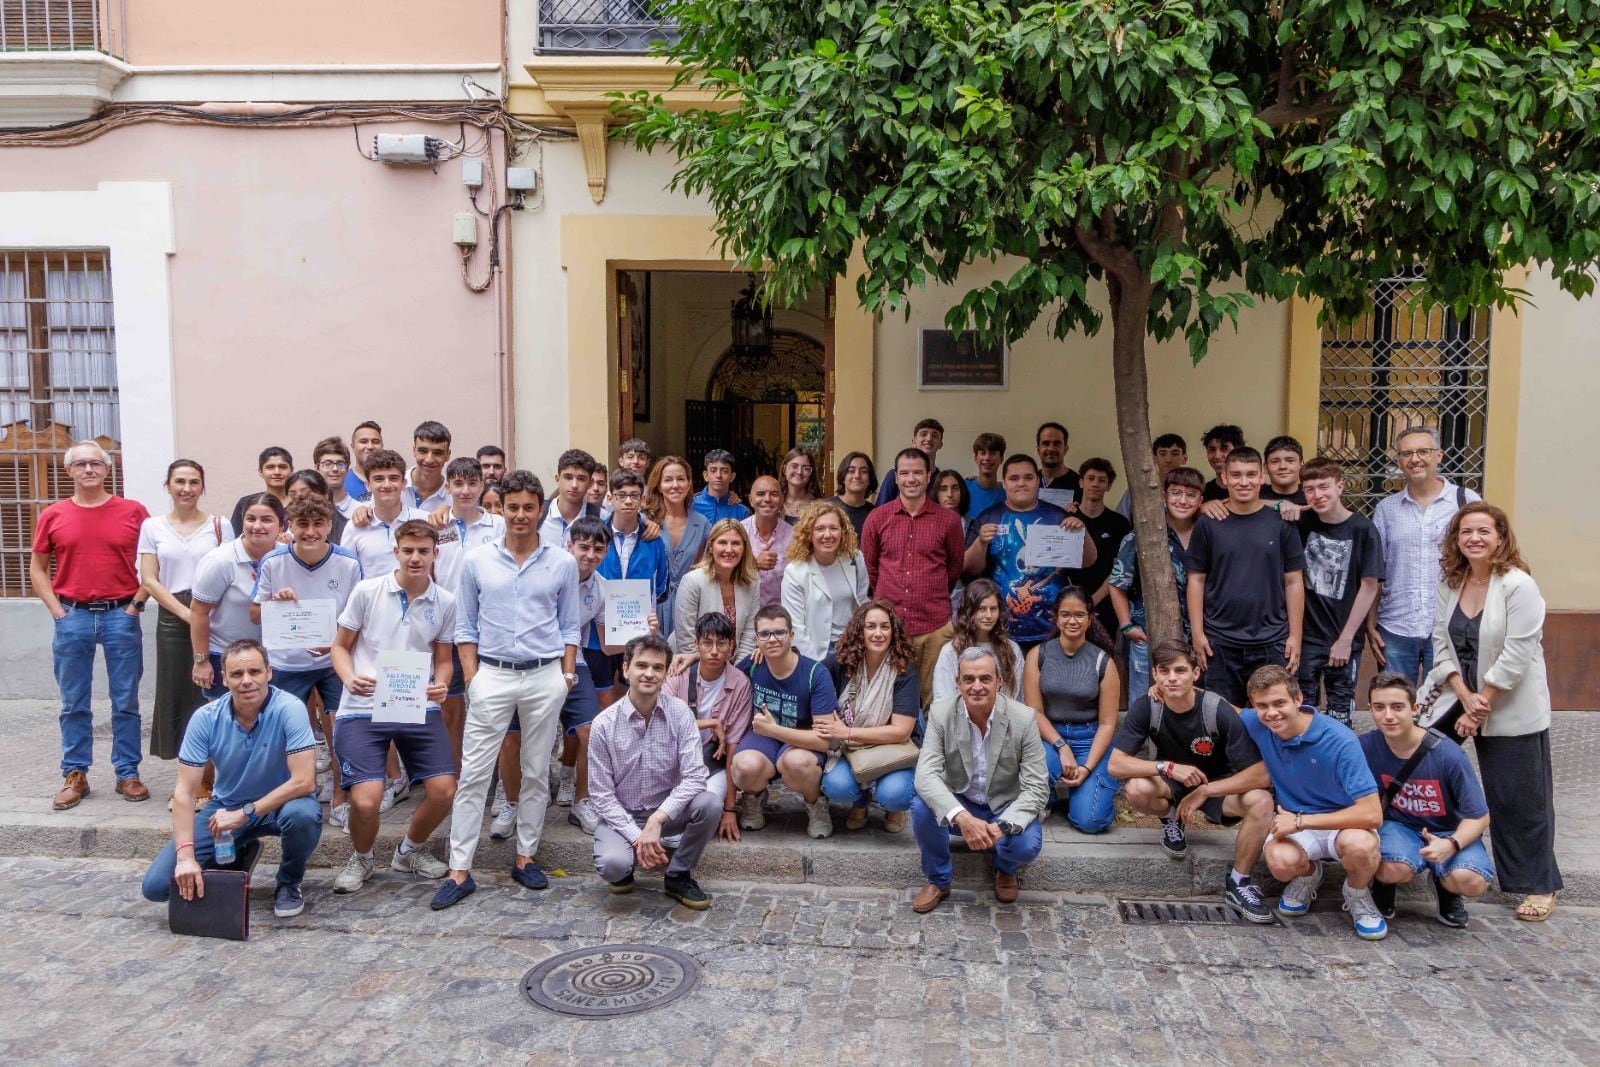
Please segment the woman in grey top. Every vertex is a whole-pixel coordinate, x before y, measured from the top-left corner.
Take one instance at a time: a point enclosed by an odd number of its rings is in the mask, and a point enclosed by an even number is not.
[[[1100,833],[1111,827],[1117,783],[1109,774],[1111,743],[1117,727],[1120,677],[1112,655],[1112,642],[1095,616],[1090,595],[1078,587],[1068,587],[1061,595],[1055,609],[1056,636],[1027,652],[1023,677],[1024,700],[1035,710],[1053,785],[1053,801],[1064,800],[1068,822],[1082,833]]]

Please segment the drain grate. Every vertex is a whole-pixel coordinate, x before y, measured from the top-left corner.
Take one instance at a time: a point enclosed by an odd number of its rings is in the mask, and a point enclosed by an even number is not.
[[[697,983],[701,968],[693,958],[669,948],[628,944],[621,944],[558,954],[529,971],[522,980],[522,993],[534,1004],[562,1014],[593,1017],[624,1015],[660,1007],[688,993]]]
[[[1210,901],[1160,900],[1118,900],[1118,914],[1125,924],[1136,925],[1185,924],[1200,925],[1247,925],[1246,921],[1232,909],[1224,905]]]

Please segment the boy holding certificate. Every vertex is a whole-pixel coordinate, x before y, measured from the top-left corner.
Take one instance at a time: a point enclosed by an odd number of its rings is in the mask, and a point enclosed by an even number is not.
[[[456,598],[431,579],[440,535],[426,521],[408,520],[396,528],[394,553],[399,565],[389,574],[364,580],[356,588],[342,612],[331,661],[346,689],[335,723],[335,746],[343,786],[351,795],[348,828],[354,852],[334,884],[335,893],[355,893],[374,873],[373,849],[386,777],[386,761],[391,742],[398,750],[411,783],[421,783],[425,794],[392,858],[391,869],[437,880],[448,872],[448,865],[423,850],[423,845],[451,809],[456,789],[455,756],[440,706],[450,687]],[[419,686],[425,686],[425,700],[407,699]]]

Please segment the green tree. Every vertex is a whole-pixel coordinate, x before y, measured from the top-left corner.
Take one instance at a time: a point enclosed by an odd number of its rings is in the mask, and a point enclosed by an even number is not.
[[[1090,282],[1104,283],[1109,299],[1119,439],[1132,494],[1153,639],[1178,635],[1178,614],[1150,449],[1145,340],[1183,335],[1198,362],[1215,330],[1258,298],[1316,297],[1339,320],[1361,313],[1377,281],[1421,265],[1432,297],[1460,310],[1517,300],[1501,279],[1510,265],[1544,263],[1569,293],[1589,294],[1600,249],[1599,19],[1591,2],[1497,0],[1277,0],[1267,3],[939,0],[678,0],[668,5],[682,36],[665,54],[684,66],[679,82],[715,91],[719,106],[678,113],[641,94],[631,100],[626,138],[677,153],[676,187],[710,199],[727,253],[766,270],[767,294],[785,304],[844,271],[855,247],[866,259],[857,294],[866,310],[889,313],[930,280],[954,282],[964,264],[996,259],[1009,274],[964,296],[947,324],[1015,340],[1041,320],[1056,338],[1101,329],[1103,316],[1090,301]]]

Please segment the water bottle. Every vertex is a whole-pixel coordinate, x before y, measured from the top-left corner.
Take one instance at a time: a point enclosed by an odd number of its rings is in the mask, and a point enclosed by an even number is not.
[[[217,836],[214,840],[214,858],[219,865],[230,865],[235,862],[236,852],[233,834],[230,830]]]

